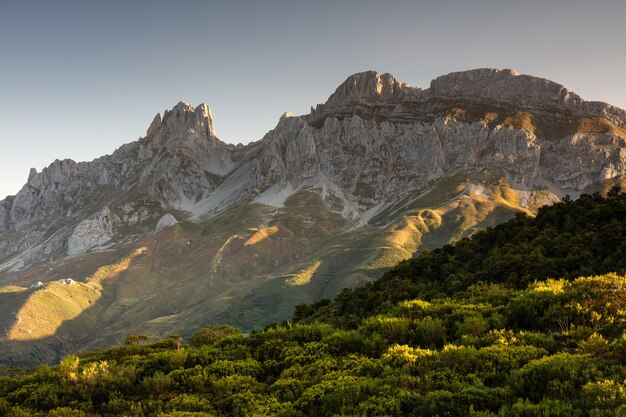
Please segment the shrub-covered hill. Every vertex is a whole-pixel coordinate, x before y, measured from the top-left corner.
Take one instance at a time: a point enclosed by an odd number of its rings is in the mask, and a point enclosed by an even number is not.
[[[378,280],[363,287],[343,290],[332,303],[326,299],[310,305],[297,305],[294,318],[295,322],[320,320],[344,327],[354,327],[368,315],[386,311],[399,301],[416,297],[427,298],[451,296],[479,282],[501,284],[509,288],[522,289],[532,282],[549,278],[568,278],[613,272],[626,273],[626,195],[614,186],[604,198],[600,194],[584,195],[574,201],[568,198],[553,205],[540,208],[536,217],[532,218],[522,213],[509,221],[492,228],[479,232],[468,238],[401,263]]]
[[[17,416],[495,416],[626,416],[626,277],[624,273],[624,239],[626,227],[626,197],[613,191],[609,197],[587,196],[542,210],[536,219],[521,218],[403,264],[374,285],[344,293],[335,301],[298,308],[300,323],[283,323],[246,336],[227,326],[202,328],[187,344],[175,335],[166,340],[150,343],[140,336],[129,337],[126,346],[68,356],[57,367],[42,366],[34,370],[4,370],[0,379],[0,415]]]

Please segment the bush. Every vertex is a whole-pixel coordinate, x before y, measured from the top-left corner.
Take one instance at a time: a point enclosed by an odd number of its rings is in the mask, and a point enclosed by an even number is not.
[[[213,344],[227,337],[241,335],[241,331],[234,327],[227,325],[220,325],[218,326],[206,326],[197,331],[190,339],[189,344],[193,347],[198,347]]]

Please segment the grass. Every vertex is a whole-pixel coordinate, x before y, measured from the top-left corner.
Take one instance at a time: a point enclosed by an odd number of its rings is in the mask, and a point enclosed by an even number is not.
[[[101,266],[97,271],[87,278],[85,282],[75,282],[71,284],[64,284],[57,281],[50,282],[40,289],[31,290],[20,308],[14,313],[15,319],[13,325],[5,331],[7,340],[22,341],[40,339],[55,335],[64,322],[77,318],[87,309],[95,304],[102,295],[102,288],[101,283],[106,279],[113,278],[128,269],[133,259],[145,252],[148,248],[141,247],[112,265]]]
[[[321,261],[314,261],[296,273],[287,276],[286,283],[289,285],[295,286],[309,284],[311,281],[315,273],[319,268],[321,264]]]
[[[6,335],[8,340],[22,341],[40,339],[54,335],[63,322],[76,318],[86,309],[98,300],[100,293],[94,285],[79,283],[69,285],[58,282],[50,282],[43,288],[32,292],[17,313],[15,322]]]
[[[272,227],[263,228],[258,230],[249,238],[248,238],[244,244],[244,246],[248,246],[257,244],[261,242],[269,237],[278,233],[280,229],[276,226],[270,226]]]

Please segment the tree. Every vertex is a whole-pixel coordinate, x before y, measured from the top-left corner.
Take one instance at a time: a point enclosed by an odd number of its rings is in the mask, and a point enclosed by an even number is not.
[[[149,339],[148,336],[141,334],[139,335],[129,335],[125,340],[125,345],[146,345]]]
[[[217,326],[206,326],[197,331],[190,339],[189,344],[193,347],[198,347],[212,344],[227,337],[241,335],[241,331],[233,326],[225,325],[219,325]]]

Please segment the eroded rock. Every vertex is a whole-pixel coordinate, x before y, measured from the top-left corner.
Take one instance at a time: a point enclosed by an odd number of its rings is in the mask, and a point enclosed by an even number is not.
[[[168,213],[164,215],[159,219],[155,228],[155,232],[157,232],[157,233],[178,223],[177,219],[176,219],[172,214]]]
[[[101,211],[97,213],[94,219],[84,220],[78,224],[69,238],[67,246],[67,254],[71,256],[85,253],[95,247],[101,246],[110,241],[113,235],[113,221],[111,213],[108,207],[104,207]]]

